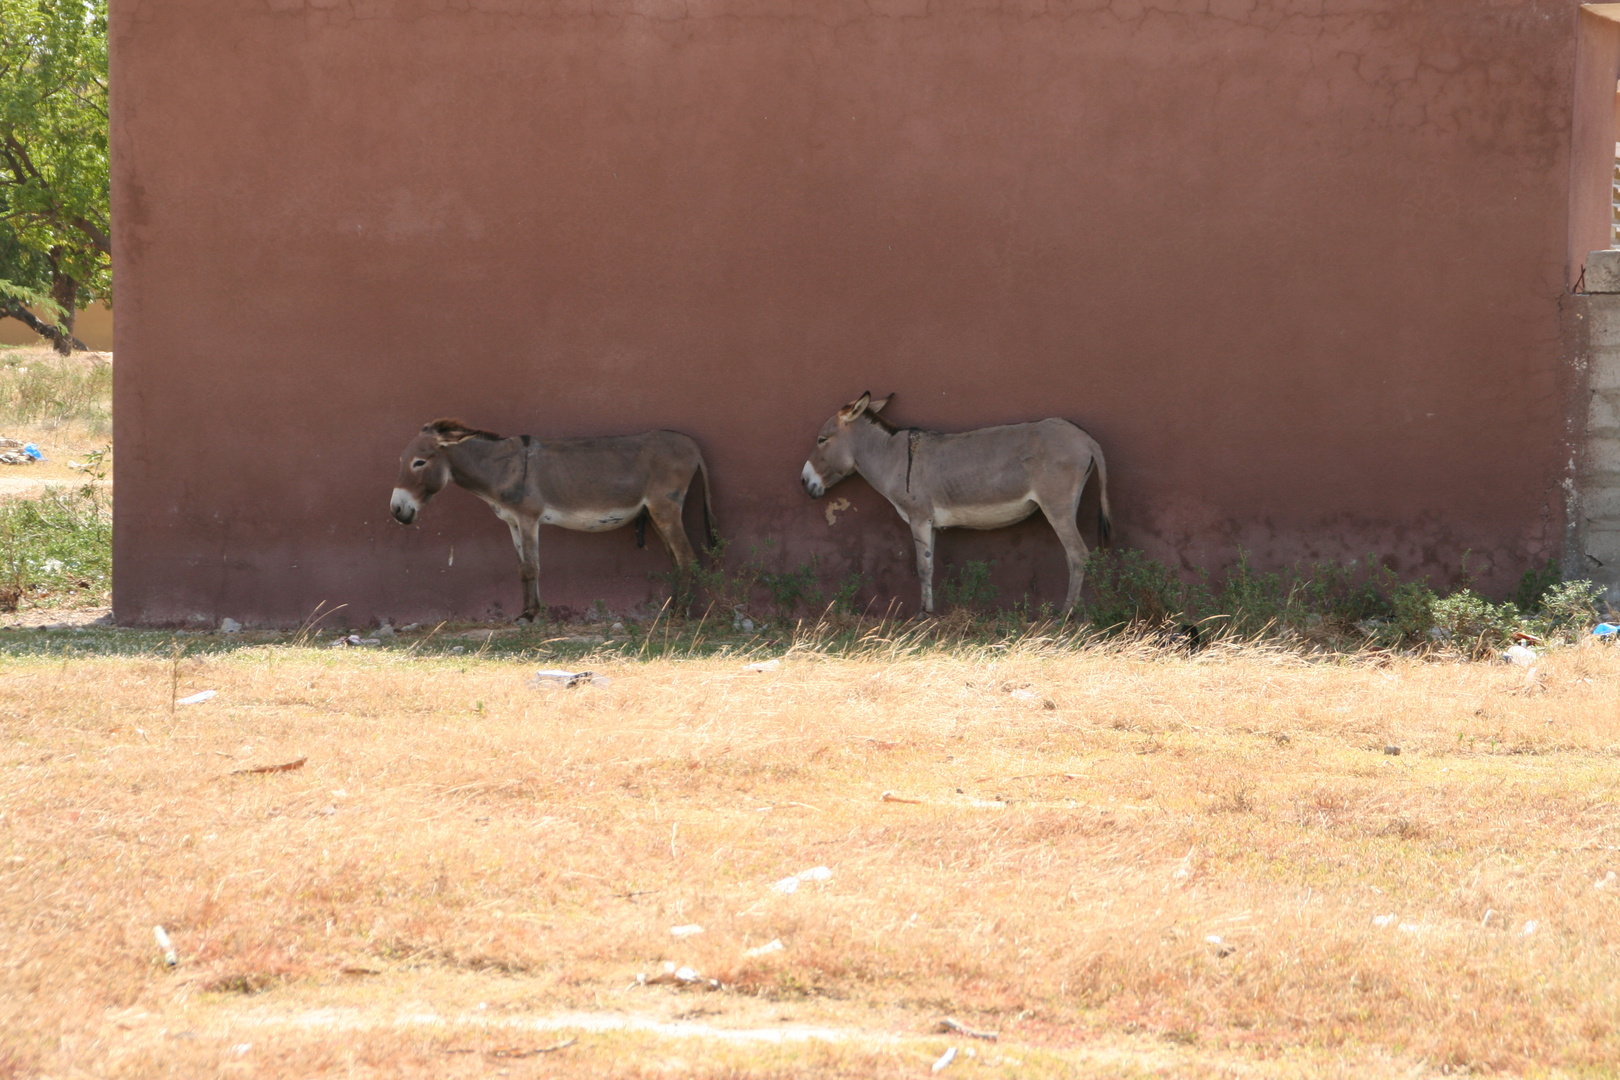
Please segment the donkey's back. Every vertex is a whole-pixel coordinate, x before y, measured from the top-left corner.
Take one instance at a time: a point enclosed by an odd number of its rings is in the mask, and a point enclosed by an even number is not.
[[[555,510],[623,509],[637,512],[648,502],[661,498],[682,501],[694,475],[705,470],[701,453],[693,438],[678,432],[662,430],[635,435],[534,439],[529,449],[526,498]]]

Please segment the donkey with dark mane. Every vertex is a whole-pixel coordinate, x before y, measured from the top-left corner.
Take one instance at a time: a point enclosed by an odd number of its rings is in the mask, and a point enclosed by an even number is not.
[[[391,512],[399,522],[410,525],[430,498],[452,481],[486,502],[508,526],[521,562],[525,606],[518,623],[534,622],[541,614],[539,587],[539,525],[548,524],[579,531],[604,532],[635,523],[638,546],[644,545],[645,522],[651,520],[682,575],[698,560],[682,522],[683,506],[694,476],[703,475],[705,532],[712,543],[711,494],[706,466],[693,439],[674,431],[656,431],[630,436],[540,439],[525,435],[507,438],[447,418],[426,424],[402,453],[398,478],[391,500]]]
[[[819,498],[830,488],[856,471],[893,504],[913,534],[924,611],[935,611],[932,584],[936,529],[951,527],[990,529],[1019,523],[1039,509],[1054,529],[1066,552],[1069,574],[1066,610],[1072,610],[1079,599],[1089,552],[1076,523],[1081,494],[1095,473],[1100,497],[1099,543],[1106,544],[1111,530],[1105,463],[1099,444],[1085,431],[1068,420],[1052,419],[952,433],[898,428],[878,415],[892,398],[875,400],[867,393],[844,407],[823,425],[801,474],[801,485],[812,498]]]

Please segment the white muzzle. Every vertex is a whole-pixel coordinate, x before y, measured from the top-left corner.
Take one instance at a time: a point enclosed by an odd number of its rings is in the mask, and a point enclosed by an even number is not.
[[[826,486],[822,478],[807,460],[801,474],[801,483],[808,494],[813,498],[819,498],[826,492]]]
[[[420,506],[415,498],[408,492],[400,487],[393,490],[390,506],[393,516],[402,523],[410,525],[419,511]]]

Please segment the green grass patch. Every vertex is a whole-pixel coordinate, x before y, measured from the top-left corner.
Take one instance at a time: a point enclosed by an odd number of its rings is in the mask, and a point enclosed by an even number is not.
[[[78,488],[49,488],[38,498],[18,498],[0,502],[0,608],[15,610],[21,603],[36,608],[102,606],[110,603],[112,518],[110,500],[93,484]]]

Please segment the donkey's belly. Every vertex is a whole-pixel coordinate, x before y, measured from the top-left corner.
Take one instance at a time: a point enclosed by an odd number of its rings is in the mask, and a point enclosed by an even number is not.
[[[941,528],[992,529],[1016,524],[1030,516],[1038,507],[1032,499],[1022,498],[1017,500],[1004,503],[967,506],[943,507],[936,506],[934,512],[934,525]]]
[[[595,532],[614,530],[630,522],[640,513],[640,507],[604,509],[585,509],[548,506],[539,518],[541,523],[578,531]]]

